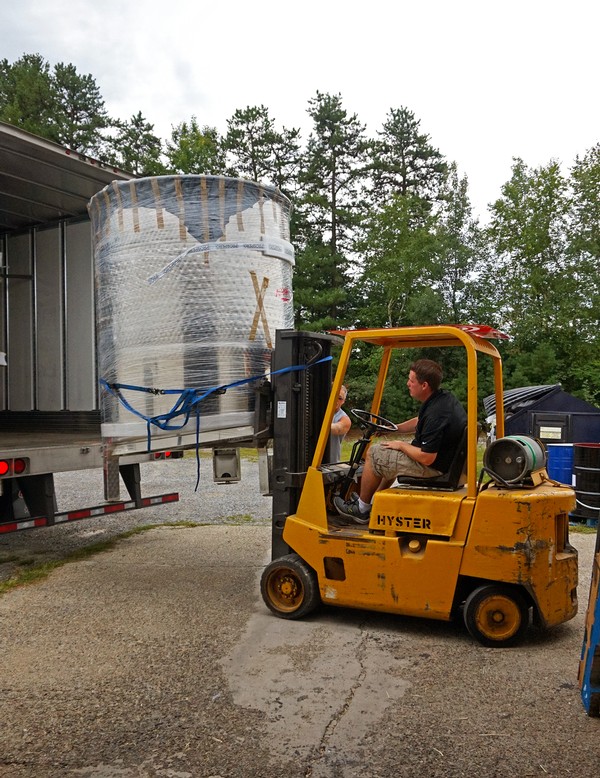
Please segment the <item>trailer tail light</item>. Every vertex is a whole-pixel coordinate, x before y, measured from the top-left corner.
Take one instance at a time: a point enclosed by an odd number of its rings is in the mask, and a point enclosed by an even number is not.
[[[24,459],[15,459],[13,462],[13,471],[15,475],[19,475],[25,473],[27,469],[28,465],[28,461]]]
[[[182,458],[184,453],[183,450],[178,450],[174,451],[155,452],[153,456],[155,460],[170,459],[177,459]]]
[[[26,474],[29,468],[29,458],[16,458],[14,459],[0,459],[0,477],[9,477]]]

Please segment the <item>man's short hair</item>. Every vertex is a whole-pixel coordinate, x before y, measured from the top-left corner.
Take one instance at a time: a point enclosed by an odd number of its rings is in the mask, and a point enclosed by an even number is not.
[[[410,365],[410,370],[414,372],[419,382],[424,384],[426,381],[434,392],[438,390],[442,380],[443,375],[443,371],[440,365],[435,361],[428,359],[419,359]]]

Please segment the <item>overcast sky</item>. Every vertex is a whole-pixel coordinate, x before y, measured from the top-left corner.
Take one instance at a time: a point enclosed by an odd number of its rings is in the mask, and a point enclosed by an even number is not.
[[[406,107],[413,111],[433,144],[468,177],[475,214],[485,219],[488,203],[498,198],[502,184],[509,179],[513,157],[520,157],[533,168],[556,158],[566,169],[600,140],[599,66],[600,2],[593,0],[373,0],[367,3],[336,0],[259,0],[164,0],[21,0],[12,4],[4,0],[0,6],[0,57],[13,62],[25,53],[38,53],[53,66],[58,62],[72,63],[81,75],[93,75],[111,116],[127,119],[140,110],[163,140],[170,136],[171,127],[195,115],[200,123],[225,131],[227,120],[237,108],[264,104],[279,126],[300,127],[305,140],[312,126],[305,109],[316,91],[341,94],[346,111],[356,114],[372,136],[381,126],[390,108]]]

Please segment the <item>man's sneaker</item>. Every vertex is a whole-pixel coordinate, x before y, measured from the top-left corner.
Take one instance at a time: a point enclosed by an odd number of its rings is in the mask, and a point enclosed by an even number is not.
[[[369,523],[370,515],[370,509],[364,512],[360,510],[358,499],[355,498],[345,501],[339,496],[335,496],[333,500],[334,506],[340,515],[347,519],[352,523],[361,525],[365,525]]]

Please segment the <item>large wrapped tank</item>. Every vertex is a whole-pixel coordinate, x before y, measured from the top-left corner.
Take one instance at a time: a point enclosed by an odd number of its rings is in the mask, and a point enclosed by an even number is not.
[[[112,183],[92,198],[89,207],[93,230],[97,299],[96,305],[99,378],[108,383],[163,390],[192,388],[204,393],[214,387],[230,384],[267,373],[276,329],[293,327],[292,288],[293,249],[289,241],[290,201],[277,189],[254,182],[224,177],[187,175],[155,177]],[[233,429],[252,423],[254,399],[251,383],[209,396],[199,404],[201,432]],[[104,390],[101,397],[102,433],[105,438],[146,438],[147,423],[122,405],[111,392]],[[133,391],[121,390],[125,399],[146,418],[168,413],[178,396]],[[166,434],[152,427],[152,438]],[[188,427],[195,429],[195,418]]]

